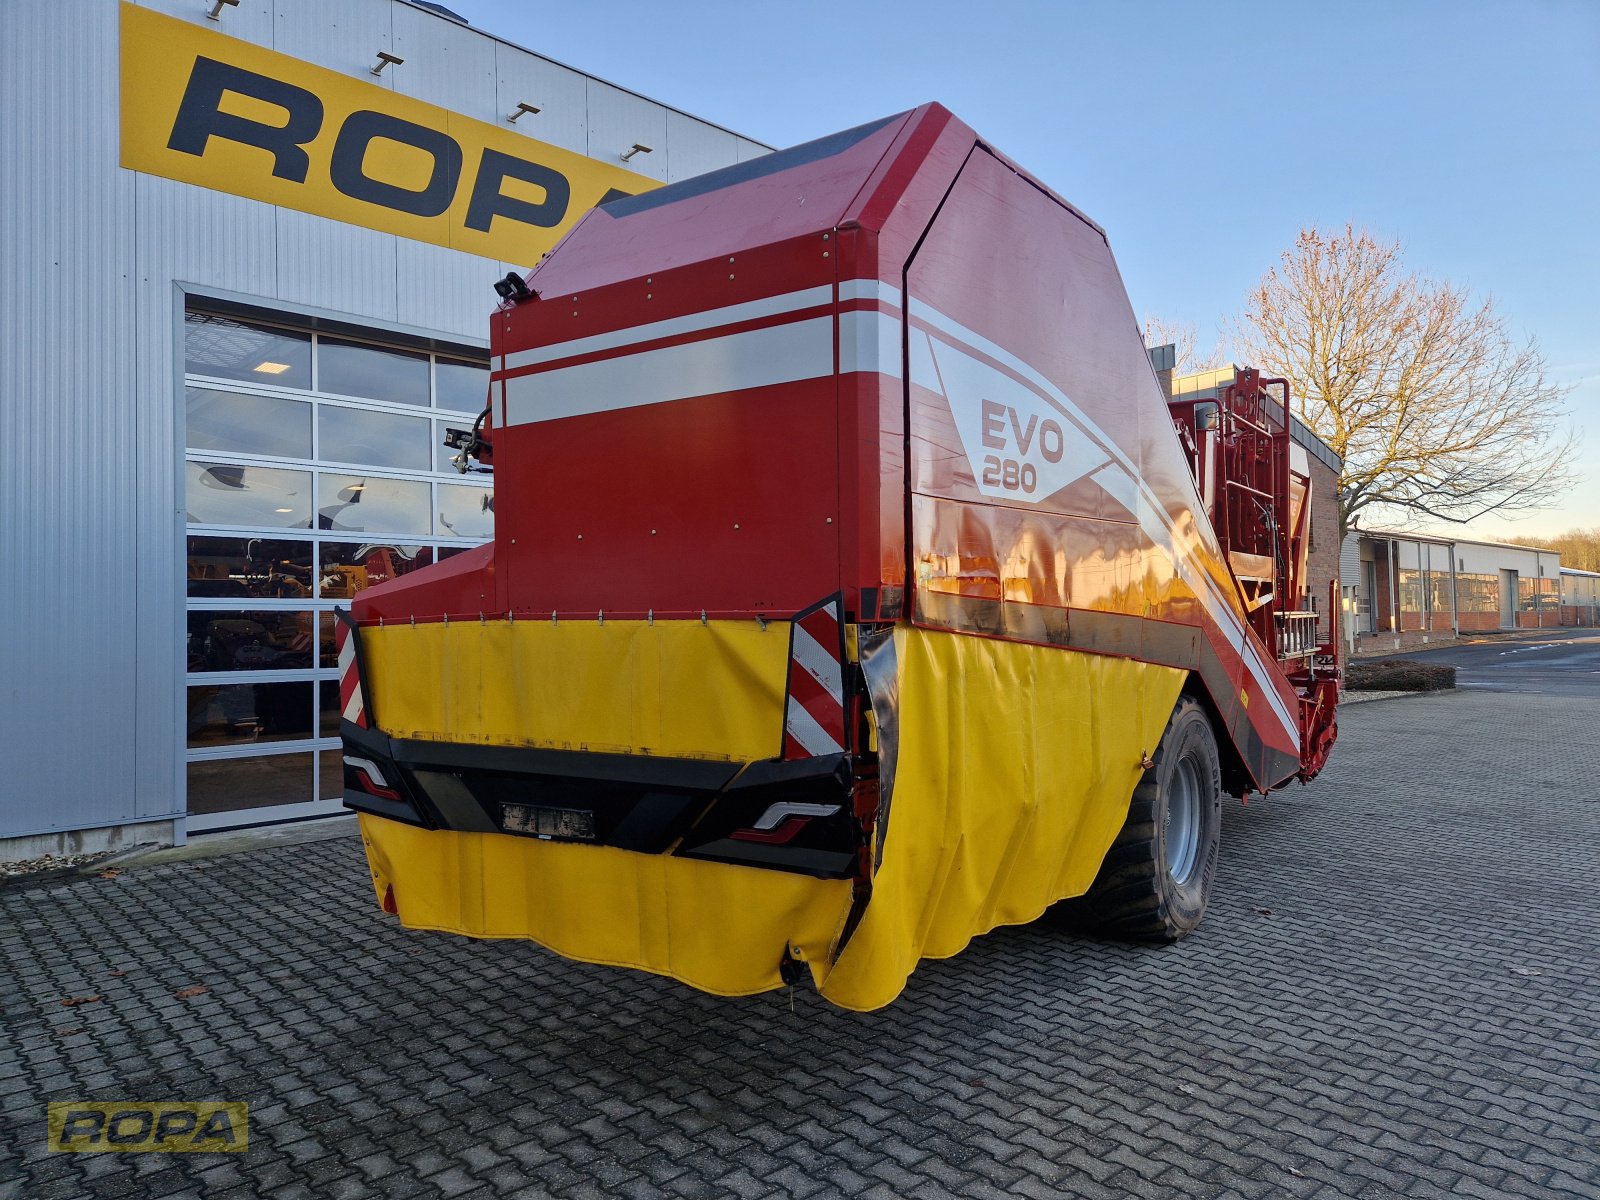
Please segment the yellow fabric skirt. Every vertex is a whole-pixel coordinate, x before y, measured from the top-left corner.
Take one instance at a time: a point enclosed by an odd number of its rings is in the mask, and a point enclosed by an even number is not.
[[[363,814],[361,829],[378,897],[390,890],[404,925],[486,938],[527,938],[571,959],[651,970],[721,996],[750,994],[782,986],[780,963],[786,955],[805,961],[821,994],[840,1007],[870,1011],[896,999],[920,959],[954,956],[978,933],[1035,919],[1054,901],[1086,891],[1123,821],[1144,755],[1154,751],[1184,681],[1184,671],[1151,664],[900,625],[894,632],[899,701],[895,779],[883,855],[864,916],[842,951],[838,945],[851,900],[851,882],[505,834],[430,831]],[[782,732],[788,629],[784,623],[667,621],[562,624],[526,621],[391,626],[363,631],[369,694],[380,726],[391,737],[746,761],[776,756]]]

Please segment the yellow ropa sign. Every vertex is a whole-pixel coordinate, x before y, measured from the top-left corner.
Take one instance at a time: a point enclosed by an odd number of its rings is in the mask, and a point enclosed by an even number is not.
[[[120,1101],[112,1102],[69,1101],[47,1104],[48,1149],[53,1152],[242,1152],[248,1149],[247,1102]]]
[[[159,13],[124,3],[121,7],[121,162],[124,167],[483,256],[527,265],[536,262],[582,214],[604,199],[660,186],[637,174]]]

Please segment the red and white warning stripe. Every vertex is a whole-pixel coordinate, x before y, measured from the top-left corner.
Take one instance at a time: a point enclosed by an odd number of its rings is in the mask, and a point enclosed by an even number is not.
[[[837,597],[800,615],[791,624],[791,645],[783,759],[792,760],[844,752],[847,745],[842,631],[839,602]]]
[[[341,614],[336,614],[335,627],[335,639],[339,674],[341,713],[343,718],[351,721],[360,727],[367,728],[368,724],[363,688],[360,678],[355,649],[355,641],[349,620]]]

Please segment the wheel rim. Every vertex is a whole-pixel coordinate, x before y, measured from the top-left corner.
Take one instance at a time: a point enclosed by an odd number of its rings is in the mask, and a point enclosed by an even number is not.
[[[1170,877],[1179,884],[1186,883],[1194,869],[1198,855],[1202,791],[1198,769],[1192,757],[1184,756],[1176,765],[1167,799],[1165,818],[1165,857]]]

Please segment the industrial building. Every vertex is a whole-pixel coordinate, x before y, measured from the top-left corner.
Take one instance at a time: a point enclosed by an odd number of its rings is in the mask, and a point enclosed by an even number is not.
[[[593,204],[759,156],[771,148],[476,30],[437,6],[398,0],[84,0],[0,5],[0,114],[4,361],[2,497],[7,518],[0,567],[8,634],[0,643],[0,718],[7,770],[0,786],[0,859],[184,837],[187,833],[340,811],[342,786],[331,611],[361,588],[458,552],[493,535],[495,493],[489,476],[457,473],[443,440],[449,427],[469,427],[485,402],[493,283],[532,264]]]
[[[1560,570],[1560,586],[1561,598],[1560,622],[1562,626],[1581,627],[1595,627],[1600,624],[1600,573],[1564,567]]]
[[[1355,652],[1407,649],[1476,632],[1560,627],[1573,621],[1564,620],[1563,580],[1567,576],[1556,550],[1395,530],[1368,529],[1351,531],[1343,544],[1341,576],[1347,602],[1346,637]],[[1573,573],[1574,608],[1586,592]]]

